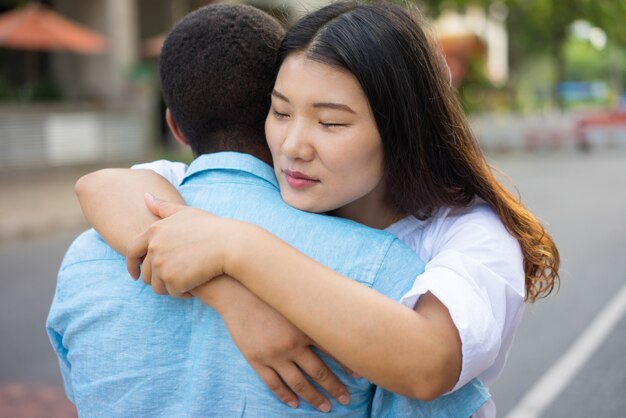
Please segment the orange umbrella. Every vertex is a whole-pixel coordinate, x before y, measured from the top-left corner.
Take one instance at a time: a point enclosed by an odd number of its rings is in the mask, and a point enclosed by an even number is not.
[[[0,14],[0,45],[8,48],[45,51],[67,51],[81,53],[103,53],[107,48],[107,42],[105,37],[66,18],[47,7],[40,4],[30,4],[24,7]]]
[[[486,53],[486,46],[484,41],[476,35],[472,34],[462,34],[458,35],[439,36],[438,41],[444,53],[453,83],[458,86],[467,73],[468,61],[470,58],[479,57]]]
[[[468,57],[469,56],[478,56],[483,55],[486,51],[486,46],[484,41],[479,36],[472,34],[464,34],[460,35],[456,35],[440,36],[438,40],[446,56],[450,54]]]

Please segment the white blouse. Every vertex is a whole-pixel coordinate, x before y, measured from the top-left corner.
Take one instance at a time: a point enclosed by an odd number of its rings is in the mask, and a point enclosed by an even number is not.
[[[476,198],[470,206],[460,209],[441,208],[431,219],[422,221],[410,216],[391,225],[385,230],[397,236],[408,246],[415,251],[426,264],[424,273],[417,277],[412,289],[401,298],[401,303],[412,309],[421,295],[429,291],[446,306],[458,330],[462,345],[462,370],[454,391],[477,376],[488,388],[501,373],[516,330],[523,313],[525,290],[525,276],[523,268],[523,257],[519,243],[508,232],[494,211],[482,200]],[[134,169],[149,169],[163,176],[171,183],[177,186],[183,179],[187,165],[161,160],[150,163],[135,165]],[[495,405],[490,400],[473,415],[480,418],[495,418]]]
[[[462,370],[454,391],[475,377],[479,377],[486,386],[491,386],[503,369],[515,333],[523,313],[525,290],[525,276],[523,268],[523,257],[519,243],[507,231],[495,212],[483,201],[476,199],[470,206],[460,209],[442,208],[430,219],[422,221],[410,216],[390,226],[386,230],[396,235],[418,254],[426,264],[424,273],[418,277],[412,288],[400,301],[412,309],[420,295],[430,291],[447,307],[458,330],[462,344]],[[490,400],[473,415],[480,418],[495,418],[495,404]]]

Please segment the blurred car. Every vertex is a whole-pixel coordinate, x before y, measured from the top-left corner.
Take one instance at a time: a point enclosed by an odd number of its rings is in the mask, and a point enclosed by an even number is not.
[[[577,121],[576,126],[576,135],[578,147],[583,150],[587,151],[593,148],[626,148],[626,109],[622,108],[618,108],[611,111],[587,113],[580,116]]]

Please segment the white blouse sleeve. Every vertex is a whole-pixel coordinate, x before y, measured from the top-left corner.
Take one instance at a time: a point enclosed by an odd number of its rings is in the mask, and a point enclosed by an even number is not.
[[[475,206],[469,213],[436,219],[420,241],[421,245],[431,246],[430,260],[426,260],[425,272],[417,278],[412,288],[400,301],[412,309],[420,295],[430,292],[446,306],[458,330],[462,344],[462,368],[459,380],[453,391],[490,369],[495,375],[499,373],[521,315],[525,294],[524,281],[523,258],[519,244],[506,230],[495,213],[484,205]],[[493,376],[483,376],[489,380]]]
[[[159,160],[151,162],[133,165],[130,169],[141,169],[153,171],[165,178],[169,182],[176,187],[180,185],[187,171],[188,165],[180,162],[174,162],[166,160]]]

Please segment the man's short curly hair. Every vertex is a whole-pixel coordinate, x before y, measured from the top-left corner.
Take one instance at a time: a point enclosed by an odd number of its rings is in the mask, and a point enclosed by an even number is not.
[[[195,155],[221,151],[236,151],[247,152],[266,148],[263,132],[264,123],[269,107],[269,98],[274,78],[274,67],[277,50],[285,31],[276,19],[251,6],[218,4],[203,7],[184,17],[172,30],[165,40],[160,59],[160,73],[163,97],[178,127],[188,141]]]

